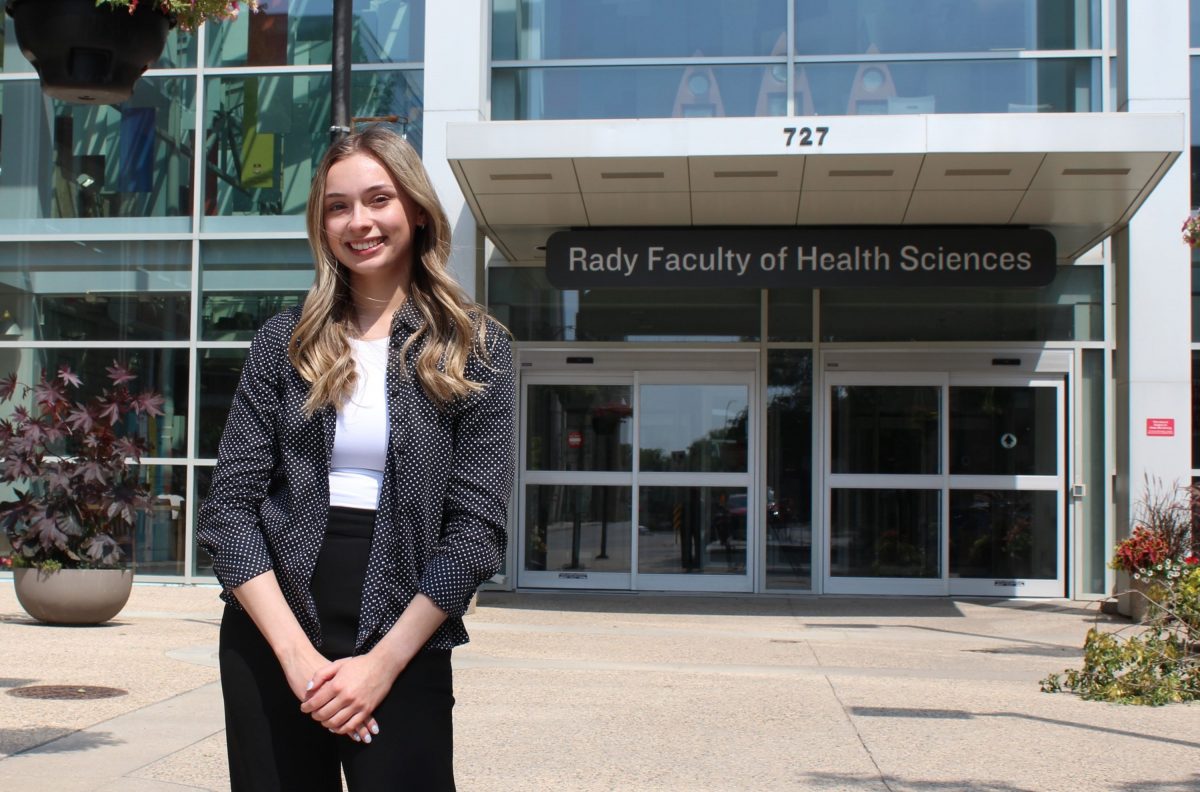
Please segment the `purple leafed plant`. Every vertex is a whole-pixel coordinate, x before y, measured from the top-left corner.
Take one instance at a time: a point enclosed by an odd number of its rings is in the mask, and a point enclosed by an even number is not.
[[[0,420],[0,483],[12,484],[15,499],[0,502],[0,526],[12,546],[12,564],[50,570],[62,568],[109,568],[122,566],[123,552],[116,537],[128,534],[137,515],[150,507],[149,490],[139,482],[137,468],[146,445],[141,437],[124,431],[125,416],[162,416],[163,396],[150,391],[134,392],[129,385],[136,377],[116,360],[107,370],[110,386],[82,401],[78,393],[82,380],[64,364],[50,381],[43,376],[35,386],[20,384],[14,373],[0,380],[0,403],[25,401],[32,394],[32,410],[18,402],[6,419]]]

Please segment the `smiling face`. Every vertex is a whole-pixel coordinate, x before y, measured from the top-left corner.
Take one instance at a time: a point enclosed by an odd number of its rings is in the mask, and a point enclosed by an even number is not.
[[[329,246],[335,258],[350,271],[353,288],[376,295],[406,288],[411,278],[414,235],[417,227],[426,223],[425,212],[394,181],[388,171],[373,157],[364,153],[355,153],[333,164],[328,170],[323,199],[323,223]]]

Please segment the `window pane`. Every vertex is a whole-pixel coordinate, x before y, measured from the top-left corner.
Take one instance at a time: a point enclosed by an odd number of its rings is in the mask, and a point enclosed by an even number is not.
[[[652,341],[731,342],[756,340],[759,336],[760,294],[758,290],[711,290],[623,289],[559,290],[547,282],[544,269],[536,267],[490,267],[488,271],[489,310],[512,331],[519,341]]]
[[[494,69],[492,75],[492,116],[494,120],[780,116],[786,114],[786,105],[779,98],[778,64],[743,66],[604,66],[510,69]]]
[[[838,63],[809,63],[797,68],[794,85],[797,115],[862,115],[928,113],[1056,112],[1093,112],[1100,111],[1101,91],[1099,58],[1064,59]]]
[[[208,495],[211,485],[213,467],[198,466],[194,468],[195,482],[195,499],[190,506],[193,518],[193,524],[195,524],[195,513],[199,505]],[[213,576],[213,562],[211,556],[200,548],[193,533],[193,551],[195,574]]]
[[[950,388],[949,443],[951,475],[1037,475],[1052,476],[1058,474],[1057,389],[1050,387],[954,386]]]
[[[1084,349],[1082,353],[1082,375],[1079,381],[1081,408],[1079,419],[1082,453],[1080,457],[1082,479],[1086,487],[1086,494],[1079,502],[1078,518],[1080,527],[1082,565],[1081,590],[1090,594],[1105,594],[1106,564],[1107,560],[1105,539],[1106,517],[1105,487],[1107,475],[1105,460],[1105,399],[1106,383],[1104,367],[1107,352],[1101,349]]]
[[[642,574],[746,574],[746,513],[747,493],[745,489],[724,487],[658,487],[640,486],[639,491],[638,534],[638,571]]]
[[[1190,60],[1190,135],[1189,139],[1191,163],[1191,203],[1193,207],[1200,205],[1200,58],[1193,56]],[[1197,14],[1192,14],[1192,21],[1193,29],[1200,23]],[[1193,46],[1199,46],[1193,42]]]
[[[221,220],[205,219],[203,229],[219,231],[304,230],[303,216],[313,173],[328,146],[330,75],[326,74],[212,78],[206,82],[206,173],[204,185],[205,214],[223,216]],[[397,116],[396,126],[419,151],[422,72],[414,70],[358,72],[352,76],[351,97],[355,118]],[[277,216],[276,222],[264,221],[264,216]]]
[[[950,492],[950,576],[956,578],[1004,578],[1055,579],[1058,565],[1057,540],[1057,492],[969,490]]]
[[[77,392],[81,401],[112,385],[105,370],[116,360],[134,373],[137,378],[128,386],[134,391],[150,390],[159,392],[164,398],[161,416],[126,416],[124,430],[140,435],[146,442],[147,450],[143,457],[183,457],[186,450],[186,429],[189,397],[188,380],[188,353],[186,349],[32,349],[0,346],[0,377],[15,372],[19,381],[26,384],[37,383],[44,374],[48,378],[55,377],[60,366],[67,365],[79,376],[83,384]],[[31,394],[21,402],[28,408],[34,408]]]
[[[0,340],[67,340],[71,341],[132,340],[186,340],[190,318],[190,243],[183,241],[119,242],[95,240],[84,243],[50,242],[0,244]]]
[[[604,486],[531,485],[526,488],[525,569],[532,571],[557,571],[570,570],[629,573],[631,564],[632,487]]]
[[[831,524],[830,571],[836,577],[940,578],[940,490],[832,489],[831,494]]]
[[[275,240],[269,241],[223,240],[201,242],[201,265],[202,301],[200,322],[202,339],[219,341],[250,340],[259,327],[275,314],[302,303],[314,277],[310,250],[306,240]]]
[[[812,522],[811,485],[813,451],[812,442],[812,353],[806,350],[770,350],[768,356],[767,430],[766,588],[811,589]]]
[[[956,52],[983,52],[1013,50],[1067,50],[1099,47],[1099,0],[885,0],[796,0],[795,18],[797,54],[821,54]]]
[[[1052,284],[1036,289],[943,288],[939,289],[827,289],[821,291],[821,338],[826,341],[986,341],[1103,340],[1102,268],[1088,266],[1060,267]]]
[[[136,527],[136,539],[132,554],[135,571],[139,574],[180,576],[184,574],[185,546],[185,525],[187,506],[185,502],[187,467],[180,465],[142,465],[139,471],[141,481],[148,486],[151,496],[151,511],[138,516]]]
[[[933,386],[889,386],[837,385],[830,388],[831,410],[831,467],[834,474],[936,474],[940,472],[940,388]]]
[[[207,26],[207,64],[211,66],[262,66],[330,64],[332,60],[332,0],[290,0],[286,2],[263,3],[260,13],[242,13],[236,21]],[[424,0],[353,0],[352,58],[354,63],[385,63],[422,61],[424,54]]]
[[[219,444],[247,351],[246,349],[201,349],[198,354],[199,386],[199,399],[197,429],[197,457],[216,458]]]
[[[530,60],[537,59],[723,56],[786,54],[786,0],[739,0],[736,4],[721,0],[501,0],[494,0],[492,20],[493,59],[502,60]]]
[[[811,341],[813,333],[813,291],[808,289],[782,289],[770,291],[768,295],[768,315],[769,341]]]
[[[647,471],[747,472],[748,412],[748,393],[745,385],[680,385],[644,385],[640,387],[639,409],[640,470]]]
[[[0,154],[0,171],[4,176],[4,189],[0,191],[0,233],[41,233],[102,232],[107,233],[190,232],[194,135],[194,79],[182,77],[145,77],[137,81],[132,99],[118,106],[66,104],[43,96],[36,81],[0,82],[0,118],[4,131]]]
[[[632,471],[632,388],[627,385],[529,385],[528,389],[527,418],[526,468],[530,470],[573,470]]]

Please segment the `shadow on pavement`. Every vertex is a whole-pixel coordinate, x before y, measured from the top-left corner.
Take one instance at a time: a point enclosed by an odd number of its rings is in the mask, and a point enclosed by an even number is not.
[[[974,713],[964,710],[928,708],[879,707],[854,706],[846,709],[851,716],[867,717],[971,720],[981,718],[1012,718],[1118,736],[1147,740],[1157,743],[1167,743],[1190,748],[1200,748],[1200,742],[1168,737],[1156,734],[1146,734],[1127,730],[1081,723],[1014,712],[988,712]]]
[[[56,735],[47,741],[43,736],[47,730],[43,728],[0,728],[0,745],[7,744],[24,745],[21,749],[14,752],[10,756],[17,756],[36,749],[39,753],[70,753],[123,744],[124,741],[113,737],[107,732],[79,731]]]
[[[890,775],[880,778],[868,778],[861,775],[836,773],[804,773],[804,789],[820,790],[824,789],[837,790],[885,790],[889,792],[905,792],[909,790],[951,790],[955,792],[966,790],[973,792],[1039,792],[1029,787],[1022,787],[999,781],[982,781],[978,779],[960,780],[944,780],[912,779]]]
[[[484,591],[479,594],[478,604],[485,607],[589,613],[635,613],[673,615],[728,615],[743,616],[837,618],[905,617],[918,618],[961,618],[962,614],[954,600],[942,598],[898,597],[876,598],[824,596],[698,596],[694,594],[606,592],[536,591],[507,592]]]

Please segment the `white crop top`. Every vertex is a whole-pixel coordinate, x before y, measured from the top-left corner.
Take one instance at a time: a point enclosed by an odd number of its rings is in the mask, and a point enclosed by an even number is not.
[[[385,382],[389,344],[389,337],[368,340],[350,339],[356,367],[357,379],[353,394],[338,413],[329,477],[330,505],[364,509],[376,509],[383,478],[389,433]]]

